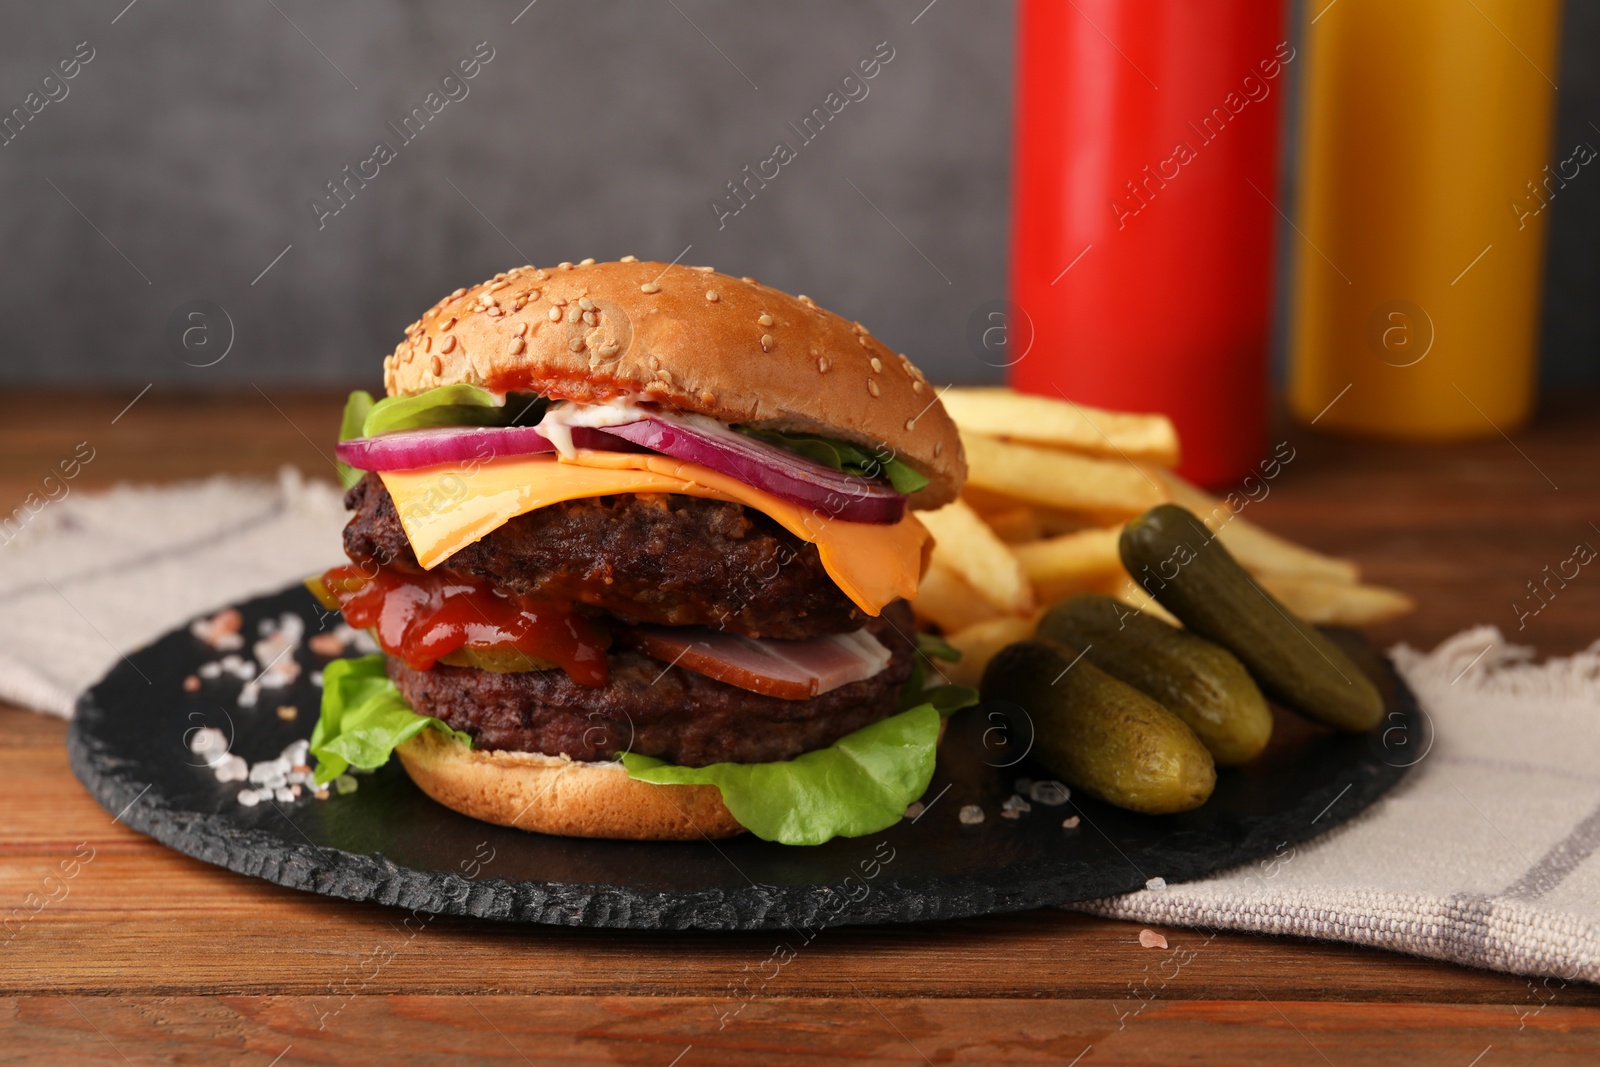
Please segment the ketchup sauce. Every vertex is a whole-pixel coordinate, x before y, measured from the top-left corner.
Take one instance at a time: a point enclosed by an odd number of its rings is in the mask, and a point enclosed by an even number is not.
[[[556,664],[580,685],[599,686],[606,684],[608,633],[595,622],[574,612],[570,604],[557,604],[499,592],[483,581],[439,572],[415,572],[398,568],[349,565],[333,568],[322,575],[321,584],[338,603],[348,624],[356,628],[372,630],[383,649],[416,670],[428,670],[442,657],[463,648],[500,650],[511,649],[538,660]]]

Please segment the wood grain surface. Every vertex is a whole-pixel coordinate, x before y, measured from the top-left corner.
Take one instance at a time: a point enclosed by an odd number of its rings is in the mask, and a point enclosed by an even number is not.
[[[80,789],[66,766],[63,723],[0,705],[0,918],[0,1063],[547,1063],[736,1064],[782,1062],[1450,1064],[1460,1067],[1600,1062],[1600,989],[1495,974],[1357,947],[1258,936],[1162,930],[1175,953],[1139,948],[1139,926],[1053,910],[929,925],[842,929],[820,936],[780,972],[762,971],[777,939],[771,934],[652,933],[531,928],[438,917],[412,933],[392,910],[284,890],[177,855],[116,823]],[[1519,634],[1513,604],[1544,565],[1567,558],[1575,542],[1599,538],[1600,416],[1594,396],[1555,401],[1537,426],[1517,438],[1422,448],[1353,443],[1285,428],[1297,456],[1246,515],[1314,547],[1358,559],[1369,578],[1416,595],[1419,612],[1373,631],[1376,641],[1426,647],[1474,622],[1496,623],[1513,639],[1551,653],[1574,651],[1600,636],[1600,582],[1573,582]],[[270,475],[284,462],[327,477],[339,396],[253,389],[223,396],[148,393],[124,411],[138,386],[116,396],[11,392],[0,399],[0,509],[11,510],[82,440],[96,449],[70,491],[227,473]],[[46,885],[45,877],[76,855],[76,876]]]

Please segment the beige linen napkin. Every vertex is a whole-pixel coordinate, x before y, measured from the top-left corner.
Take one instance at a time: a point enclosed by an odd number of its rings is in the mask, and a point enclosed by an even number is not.
[[[1071,906],[1078,909],[1142,922],[1287,934],[1354,942],[1520,973],[1600,981],[1600,650],[1600,642],[1584,653],[1539,664],[1492,628],[1479,626],[1424,654],[1402,646],[1391,653],[1433,726],[1433,741],[1401,785],[1361,816],[1315,839],[1253,864],[1196,881]],[[279,588],[341,560],[339,532],[345,519],[337,489],[285,470],[276,482],[221,479],[162,488],[122,487],[102,494],[75,494],[43,508],[10,543],[0,544],[0,697],[59,716],[70,716],[74,698],[127,652],[218,606]]]
[[[1255,863],[1199,880],[1076,905],[1074,909],[1143,922],[1297,935],[1359,943],[1516,973],[1600,982],[1600,684],[1600,642],[1574,656],[1535,664],[1531,650],[1511,645],[1496,628],[1484,626],[1458,634],[1427,655],[1401,645],[1390,653],[1434,727],[1432,744],[1402,783],[1362,815],[1307,843]]]
[[[346,519],[339,490],[328,482],[306,482],[293,468],[284,468],[276,481],[221,478],[160,488],[120,487],[99,494],[74,493],[39,510],[0,549],[0,698],[61,717],[70,717],[76,697],[126,654],[210,609],[275,590],[342,561],[340,531]]]

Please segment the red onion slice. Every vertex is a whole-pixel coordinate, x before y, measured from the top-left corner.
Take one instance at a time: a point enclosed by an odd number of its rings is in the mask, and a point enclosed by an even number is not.
[[[373,471],[409,470],[451,463],[485,462],[498,458],[554,452],[556,447],[535,427],[439,427],[394,432],[371,437],[341,441],[336,446],[336,455],[352,468]],[[575,444],[579,447],[619,451],[618,441],[594,429],[577,428],[573,431]]]
[[[658,414],[629,424],[599,428],[572,426],[573,444],[578,448],[612,451],[650,450],[707,467],[783,499],[844,521],[893,524],[905,515],[906,498],[890,486],[834,470],[779,447],[705,420]],[[355,469],[373,471],[410,470],[454,463],[461,464],[557,451],[555,446],[537,427],[439,427],[395,432],[338,442],[337,457]]]
[[[659,414],[637,422],[603,428],[602,432],[678,459],[694,462],[765,491],[785,501],[807,507],[843,521],[890,524],[900,521],[906,510],[906,498],[891,487],[830,468],[772,444],[711,422]]]

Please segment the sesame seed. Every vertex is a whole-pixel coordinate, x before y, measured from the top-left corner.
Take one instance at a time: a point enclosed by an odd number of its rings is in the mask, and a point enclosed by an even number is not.
[[[618,261],[625,263],[633,263],[637,262],[637,257],[632,255],[625,255]]]
[[[937,457],[942,453],[943,443],[942,441],[935,441],[934,454]]]
[[[709,302],[717,302],[720,298],[718,293],[714,290],[708,290],[705,295],[706,300]]]
[[[431,334],[423,337],[423,348],[424,352],[431,352],[433,339]]]
[[[440,349],[441,353],[447,354],[451,352],[455,349],[457,340],[455,336],[451,335],[445,339]],[[434,361],[437,362],[437,356]]]
[[[567,261],[558,263],[558,269],[565,270],[569,270],[573,269],[574,264]]]
[[[770,334],[763,334],[760,339],[760,341],[763,351],[770,351],[773,345],[773,339]]]
[[[582,319],[586,325],[593,327],[598,325],[598,314],[592,311],[587,311],[582,314]]]
[[[912,385],[913,392],[917,393],[921,393],[923,389],[923,383],[919,380],[913,380]]]
[[[827,357],[823,356],[818,358],[817,363],[818,369],[820,373],[826,373],[829,369],[831,365]]]
[[[442,372],[442,362],[438,355],[431,356],[431,369],[434,376],[440,376]]]
[[[534,275],[535,279],[542,282],[546,280],[549,276],[547,271],[541,268],[534,271]]]
[[[598,350],[601,355],[608,358],[616,354],[621,347],[619,343],[615,341],[609,340],[600,345]]]
[[[506,275],[502,275],[497,276],[498,280],[488,287],[490,292],[496,292],[507,287],[510,283],[504,279]]]
[[[864,348],[869,348],[869,336],[865,334],[860,334],[857,338],[859,344]]]
[[[585,347],[585,340],[581,337],[574,337],[569,342],[569,349],[574,353],[582,351]]]
[[[882,361],[876,357],[870,359],[870,364],[874,372],[881,372],[883,368]]]
[[[596,262],[593,256],[580,261],[579,266],[588,266],[592,265]]]
[[[548,317],[550,322],[559,322],[562,316],[560,307],[556,306],[552,306],[549,310]]]
[[[914,430],[915,426],[915,419],[908,419],[905,424],[905,428],[908,432]]]
[[[440,331],[449,331],[458,321],[455,316],[452,316],[439,326]]]
[[[817,307],[813,299],[806,295],[802,294],[797,297],[798,301],[807,306],[813,308]]]
[[[486,313],[492,318],[496,318],[500,317],[505,313],[498,305],[485,308]]]
[[[660,285],[654,282],[648,282],[640,285],[640,291],[646,294],[654,294],[660,292]]]
[[[514,331],[515,336],[522,337],[526,335],[528,328],[528,322],[522,322],[518,323]]]
[[[867,382],[867,388],[871,396],[876,397],[880,396],[881,392],[877,382],[873,379],[869,378]]]
[[[690,269],[703,273],[714,273],[714,268],[710,266],[695,266]]]
[[[486,306],[493,304],[495,301],[492,291],[485,289],[478,294],[477,300],[479,304]]]
[[[661,381],[670,385],[672,382],[672,374],[667,370],[661,369],[656,372],[656,377]]]
[[[526,342],[520,335],[512,339],[508,348],[509,353],[513,355],[518,355],[524,352],[526,348]]]
[[[464,295],[466,291],[464,288],[456,288],[450,295],[452,299],[458,299]]]
[[[536,301],[540,299],[541,295],[541,291],[538,289],[530,289],[526,295],[527,301]]]
[[[506,278],[507,276],[506,272],[499,272],[494,275],[493,281],[500,281]]]
[[[759,284],[753,277],[745,276],[741,276],[740,280],[748,284],[754,285]]]
[[[405,333],[409,335],[416,333],[421,325],[420,319],[419,321],[415,321],[406,328]]]
[[[758,318],[758,324],[764,327],[770,327],[774,324],[774,320],[770,314],[763,313]]]
[[[594,311],[596,306],[586,295],[578,300],[578,306],[584,311]]]
[[[570,324],[575,324],[581,320],[583,313],[578,306],[574,305],[568,309],[567,316],[567,322]]]

